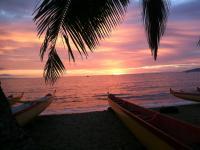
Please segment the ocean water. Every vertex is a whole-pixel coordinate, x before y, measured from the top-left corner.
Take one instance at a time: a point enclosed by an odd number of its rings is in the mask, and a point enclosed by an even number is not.
[[[24,92],[23,100],[33,100],[43,96],[50,92],[53,92],[56,88],[56,97],[53,102],[42,114],[54,114],[73,113],[77,113],[95,111],[100,111],[108,109],[107,92],[115,94],[119,97],[128,100],[141,106],[149,108],[154,107],[166,106],[181,105],[190,104],[196,102],[187,101],[179,99],[173,96],[169,92],[169,88],[180,90],[191,91],[195,91],[197,86],[200,86],[200,73],[153,73],[151,74],[120,75],[100,76],[92,76],[70,77],[64,77],[58,80],[58,81],[53,87],[44,85],[44,79],[40,78],[25,78],[1,79],[3,89],[7,95],[13,94],[18,96],[20,92]]]

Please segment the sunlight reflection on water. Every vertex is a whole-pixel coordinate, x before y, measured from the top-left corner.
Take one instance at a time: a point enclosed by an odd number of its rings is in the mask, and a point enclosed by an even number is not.
[[[47,108],[43,114],[53,114],[72,113],[76,113],[94,111],[99,111],[107,109],[108,105],[107,100],[107,92],[115,94],[120,97],[133,102],[139,105],[146,107],[153,107],[175,105],[189,104],[194,102],[181,100],[169,94],[169,88],[178,89],[184,89],[188,91],[194,91],[197,86],[200,86],[200,73],[155,73],[153,74],[124,75],[112,76],[96,76],[84,77],[86,76],[78,77],[68,77],[62,78],[52,87],[45,85],[43,79],[39,78],[29,79],[1,79],[3,88],[7,95],[20,92],[25,92],[24,97],[25,100],[32,100],[39,97],[44,96],[46,93],[51,92],[55,89],[57,90],[56,94],[56,98],[51,105]]]

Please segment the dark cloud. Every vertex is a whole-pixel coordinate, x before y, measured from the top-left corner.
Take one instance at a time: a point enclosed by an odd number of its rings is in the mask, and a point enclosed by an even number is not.
[[[10,34],[10,33],[4,30],[0,29],[0,35],[3,36],[1,35],[6,36]]]
[[[4,46],[3,44],[1,49],[0,47],[0,66],[4,68],[4,70],[11,69],[36,69],[43,64],[40,62],[39,51],[40,45],[36,43],[26,42],[18,42],[10,40],[4,40],[4,43],[8,43],[7,44],[9,48],[10,49],[6,48],[4,50],[3,46]],[[0,43],[2,43],[2,40],[0,40]]]
[[[166,36],[177,37],[185,37],[189,38],[194,37],[194,34],[190,34],[194,31],[194,28],[191,29],[189,28],[186,29],[181,27],[177,27],[181,24],[177,24],[176,27],[174,24],[173,26],[169,24],[166,32]],[[196,29],[198,29],[197,27]]]
[[[3,47],[12,46],[17,46],[18,44],[22,44],[14,40],[0,40],[0,51],[1,51],[5,48]],[[8,35],[7,33],[6,35]]]
[[[0,10],[2,11],[14,13],[19,13],[21,14],[29,12],[29,13],[33,11],[34,5],[36,1],[34,0],[1,0],[0,3]]]
[[[14,75],[8,74],[0,74],[0,77],[10,77]]]
[[[36,2],[37,0],[5,0],[1,0],[0,3],[0,24],[5,23],[3,24],[15,21],[26,20],[26,19],[31,17],[33,12],[34,6],[35,8]]]
[[[16,77],[16,75],[8,74],[0,74],[0,79],[8,78],[12,78]]]
[[[194,19],[198,19],[199,21],[200,17],[200,10],[199,12],[200,4],[200,0],[194,0],[192,1],[187,3],[183,3],[179,5],[173,6],[175,7],[172,7],[171,11],[170,15],[171,13],[170,17],[173,19],[187,20],[190,19],[188,20]]]

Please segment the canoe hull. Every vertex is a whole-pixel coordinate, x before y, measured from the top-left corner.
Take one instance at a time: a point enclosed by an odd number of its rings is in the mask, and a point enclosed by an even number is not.
[[[200,128],[187,123],[183,122],[171,117],[161,114],[158,112],[152,110],[146,109],[129,102],[120,99],[115,97],[115,96],[111,94],[110,93],[108,102],[114,111],[125,124],[138,139],[141,143],[142,143],[149,149],[160,149],[164,150],[175,149],[189,149],[191,148],[187,145],[199,145],[200,143]]]
[[[175,96],[182,99],[191,101],[200,102],[200,94],[196,93],[192,93],[180,92],[174,91],[171,89],[170,88],[170,93]]]
[[[46,98],[46,99],[42,101],[38,101],[32,102],[32,105],[31,103],[29,108],[28,106],[27,108],[20,111],[15,112],[14,115],[17,121],[20,126],[23,126],[29,122],[34,118],[37,116],[47,108],[51,103],[53,99],[52,97],[50,97]]]
[[[169,145],[169,144],[162,140],[158,137],[156,136],[150,131],[144,127],[130,116],[127,112],[121,110],[116,104],[117,103],[113,103],[113,101],[109,100],[109,104],[117,115],[124,123],[136,137],[138,140],[146,146],[147,146],[148,149],[153,150],[159,149],[166,150],[171,150],[174,148]]]
[[[16,97],[14,98],[8,98],[10,105],[13,105],[20,101],[21,101],[21,97]]]
[[[15,97],[14,98],[11,94],[8,98],[10,105],[13,105],[21,101],[22,96],[23,98],[24,92],[22,92],[20,96]]]

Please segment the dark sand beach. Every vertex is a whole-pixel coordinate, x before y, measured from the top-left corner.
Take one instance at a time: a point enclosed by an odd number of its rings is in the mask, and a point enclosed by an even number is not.
[[[180,112],[176,114],[170,113],[166,114],[169,115],[171,115],[169,116],[174,117],[178,119],[189,123],[197,126],[200,126],[200,104],[193,104],[189,105],[185,105],[179,106],[177,107],[179,111]],[[159,110],[159,108],[157,109],[153,109],[155,110]]]
[[[36,119],[24,128],[32,136],[34,140],[42,149],[47,150],[109,150],[140,150],[145,149],[131,133],[123,124],[112,111],[103,111],[99,112],[93,112],[77,114],[69,114],[57,115],[41,116]],[[200,105],[195,104],[195,105],[178,106],[179,112],[178,114],[168,114],[171,116],[199,126],[200,124]]]

